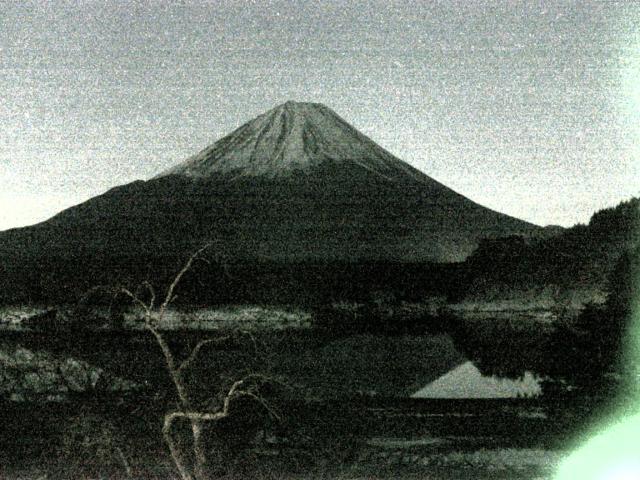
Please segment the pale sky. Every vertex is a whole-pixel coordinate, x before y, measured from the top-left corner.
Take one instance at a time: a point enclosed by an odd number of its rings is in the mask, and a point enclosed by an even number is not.
[[[315,1],[116,2],[112,0],[80,1],[0,1],[0,229],[33,223],[117,185],[152,176],[204,148],[249,119],[289,99],[324,103],[383,147],[439,181],[485,206],[540,224],[571,224],[587,221],[594,211],[640,193],[640,3],[632,1],[398,1],[348,2],[343,0]]]

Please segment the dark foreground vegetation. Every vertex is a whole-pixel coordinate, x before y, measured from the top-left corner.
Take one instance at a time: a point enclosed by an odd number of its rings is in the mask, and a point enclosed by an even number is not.
[[[576,321],[547,326],[510,320],[466,320],[442,313],[437,305],[419,311],[394,301],[329,305],[316,314],[312,332],[299,330],[279,331],[276,343],[273,334],[255,332],[251,337],[238,333],[216,344],[214,351],[205,351],[186,379],[196,390],[198,399],[214,408],[231,381],[249,371],[275,375],[268,367],[274,348],[289,349],[292,359],[310,347],[338,339],[370,335],[384,338],[434,334],[445,331],[454,337],[456,346],[485,373],[514,378],[529,370],[545,376],[543,398],[493,401],[472,400],[466,401],[407,400],[367,397],[330,400],[300,398],[296,384],[266,386],[261,392],[270,410],[252,401],[237,403],[229,418],[206,427],[207,478],[352,478],[360,476],[379,478],[500,478],[520,479],[550,476],[556,461],[571,442],[611,404],[613,383],[607,383],[612,371],[618,372],[619,349],[621,336],[613,330],[630,311],[623,284],[604,306],[587,308]],[[1,407],[3,428],[1,442],[3,478],[146,478],[179,478],[162,437],[162,416],[175,405],[175,396],[160,353],[146,331],[98,331],[87,329],[69,338],[68,331],[13,334],[22,345],[78,356],[145,385],[144,392],[111,397],[80,396],[63,403],[29,404],[4,403]],[[169,345],[179,358],[184,358],[210,332],[172,332]],[[177,425],[173,436],[189,452],[190,433],[184,422]],[[543,460],[536,464],[520,465],[524,454]],[[256,343],[265,355],[254,355]],[[576,388],[570,392],[562,388],[568,383]],[[389,359],[388,370],[393,370],[393,359]]]
[[[283,406],[286,413],[282,422],[263,422],[242,409],[227,422],[208,427],[206,434],[208,478],[351,478],[363,476],[370,478],[428,477],[443,478],[531,478],[551,473],[555,465],[548,460],[561,457],[571,439],[594,414],[592,405],[587,402],[563,405],[530,400],[497,401],[354,400],[334,402],[290,402]],[[161,436],[163,407],[140,398],[105,400],[79,399],[75,402],[42,406],[2,405],[2,420],[5,427],[0,434],[2,457],[1,478],[120,478],[168,479],[178,478]],[[506,464],[490,465],[495,458],[517,456],[518,451],[541,457],[530,465]],[[186,439],[190,433],[185,429],[176,433]]]

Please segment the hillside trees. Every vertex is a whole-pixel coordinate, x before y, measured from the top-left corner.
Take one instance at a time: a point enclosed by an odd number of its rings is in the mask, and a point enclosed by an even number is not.
[[[640,272],[640,245],[636,245],[621,255],[609,277],[607,301],[602,305],[588,304],[574,321],[561,323],[552,335],[548,344],[550,373],[561,378],[565,377],[580,387],[593,389],[608,388],[608,379],[623,374],[625,378],[634,378],[630,371],[638,368],[637,359],[630,357],[630,352],[637,350],[638,338],[638,328],[635,324],[637,313],[634,309],[638,294],[638,276]]]

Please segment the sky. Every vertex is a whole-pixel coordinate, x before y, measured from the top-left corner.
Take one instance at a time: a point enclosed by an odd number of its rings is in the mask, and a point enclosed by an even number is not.
[[[149,178],[195,153],[257,115],[287,100],[322,102],[387,150],[439,181],[483,205],[541,225],[586,223],[594,211],[640,194],[640,2],[630,1],[377,1],[165,1],[4,1],[0,6],[0,230],[34,223],[118,185]]]

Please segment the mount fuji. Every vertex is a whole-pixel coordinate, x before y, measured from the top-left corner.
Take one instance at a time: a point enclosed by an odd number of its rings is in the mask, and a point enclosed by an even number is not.
[[[85,271],[90,263],[101,272],[113,270],[123,274],[168,258],[180,258],[211,240],[230,258],[246,262],[349,262],[372,261],[409,262],[452,262],[464,260],[483,238],[513,235],[536,236],[541,228],[474,203],[399,159],[356,130],[327,106],[321,104],[286,102],[252,120],[190,158],[151,179],[120,186],[69,209],[38,225],[0,232],[0,264],[6,279],[31,277],[44,270],[53,281],[58,270]]]
[[[174,174],[200,179],[222,173],[261,177],[290,177],[298,173],[310,174],[329,163],[347,165],[361,169],[366,172],[391,181],[413,180],[418,182],[428,180],[426,176],[395,157],[355,129],[330,109],[321,104],[292,102],[288,101],[245,124],[230,134],[184,162],[165,172],[159,176]]]

